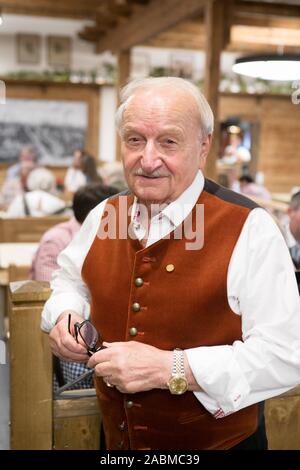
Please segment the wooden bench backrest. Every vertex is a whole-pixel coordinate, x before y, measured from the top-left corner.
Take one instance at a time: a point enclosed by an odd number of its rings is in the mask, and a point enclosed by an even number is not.
[[[49,347],[48,336],[40,330],[40,319],[43,306],[51,292],[48,283],[31,281],[15,282],[10,284],[10,375],[11,431],[11,448],[29,450],[62,449],[82,449],[95,450],[99,449],[100,436],[100,416],[96,397],[81,397],[74,399],[65,399],[53,400],[53,384],[52,355]]]
[[[69,219],[68,217],[62,216],[52,216],[50,217],[32,217],[0,219],[0,243],[16,243],[39,242],[43,234],[50,228]]]

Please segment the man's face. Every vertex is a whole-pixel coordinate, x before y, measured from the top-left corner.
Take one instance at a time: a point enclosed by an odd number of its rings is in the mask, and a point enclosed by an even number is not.
[[[164,88],[157,90],[143,90],[136,93],[133,97],[124,113],[121,131],[122,153],[125,174],[129,187],[140,200],[146,204],[155,203],[168,203],[174,201],[192,182],[199,168],[203,169],[210,144],[210,137],[203,141],[200,136],[200,123],[193,98],[181,91],[174,91]]]
[[[297,208],[299,209],[295,209],[289,208],[288,213],[290,220],[290,229],[292,234],[296,240],[300,243],[300,207]]]

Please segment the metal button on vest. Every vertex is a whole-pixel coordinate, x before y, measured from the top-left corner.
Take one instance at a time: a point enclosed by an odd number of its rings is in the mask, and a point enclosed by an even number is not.
[[[128,408],[132,408],[134,404],[132,401],[127,401],[126,404],[127,409]]]
[[[140,308],[140,304],[136,302],[135,301],[132,305],[132,310],[135,312],[139,312],[141,307]]]
[[[118,425],[118,427],[120,431],[124,431],[125,427],[125,422],[124,421]]]
[[[138,332],[137,328],[133,327],[131,328],[130,328],[129,332],[131,336],[136,336]]]
[[[122,449],[124,444],[124,441],[122,441],[118,443],[117,446],[119,449]]]
[[[172,264],[168,264],[166,267],[166,271],[169,272],[173,272],[175,270],[175,266]]]
[[[140,287],[143,286],[144,281],[143,280],[143,279],[139,277],[135,279],[135,285],[136,287]]]

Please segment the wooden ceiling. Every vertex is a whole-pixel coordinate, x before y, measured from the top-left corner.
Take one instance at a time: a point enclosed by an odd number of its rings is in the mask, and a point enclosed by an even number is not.
[[[97,46],[97,52],[108,50],[115,52],[126,50],[135,45],[148,45],[160,47],[170,47],[196,49],[204,48],[205,32],[203,21],[203,10],[206,3],[213,0],[36,0],[0,0],[0,8],[4,14],[14,14],[91,20],[93,24],[84,28],[79,34],[82,39],[92,42]],[[245,52],[276,49],[281,45],[287,50],[300,52],[300,0],[257,1],[249,0],[223,0],[230,8],[230,24],[231,28],[230,37],[226,50]]]

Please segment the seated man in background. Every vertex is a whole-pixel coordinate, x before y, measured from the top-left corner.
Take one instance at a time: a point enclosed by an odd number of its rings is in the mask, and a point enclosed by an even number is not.
[[[284,236],[288,246],[295,268],[299,270],[300,268],[300,190],[292,196],[288,210],[289,220],[284,224],[283,228]]]
[[[299,294],[300,292],[300,190],[294,194],[292,196],[288,210],[288,220],[282,224],[282,231],[288,247],[295,267],[298,286]]]
[[[74,216],[69,221],[58,224],[47,231],[42,238],[32,263],[31,278],[38,281],[50,281],[53,272],[58,268],[57,259],[59,254],[72,240],[90,211],[102,201],[115,194],[116,190],[113,188],[105,186],[99,183],[93,183],[77,190],[73,199],[73,208]],[[55,363],[55,368],[59,379],[59,385],[62,385],[73,380],[88,369],[83,364],[61,361]],[[93,387],[92,377],[78,384],[72,388],[88,388]]]

